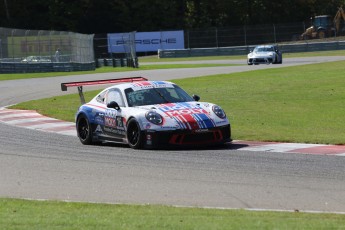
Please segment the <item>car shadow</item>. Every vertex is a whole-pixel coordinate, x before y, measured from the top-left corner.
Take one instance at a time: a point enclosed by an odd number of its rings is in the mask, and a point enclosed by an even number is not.
[[[159,151],[197,151],[195,150],[200,151],[221,150],[238,150],[249,146],[248,144],[240,143],[234,143],[231,142],[220,145],[202,146],[199,145],[187,146],[177,146],[179,147],[173,146],[160,146],[159,148],[149,149],[138,149],[138,151],[142,150]],[[115,148],[119,148],[130,149],[129,145],[124,144],[120,144],[108,142],[104,142],[106,143],[97,143],[97,146],[111,147]]]

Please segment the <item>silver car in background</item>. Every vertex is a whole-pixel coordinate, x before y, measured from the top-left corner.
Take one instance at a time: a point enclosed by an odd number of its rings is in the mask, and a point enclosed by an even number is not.
[[[282,64],[282,53],[278,48],[277,46],[273,45],[259,45],[261,46],[256,46],[253,51],[250,52],[247,56],[247,63],[248,65],[267,64]]]

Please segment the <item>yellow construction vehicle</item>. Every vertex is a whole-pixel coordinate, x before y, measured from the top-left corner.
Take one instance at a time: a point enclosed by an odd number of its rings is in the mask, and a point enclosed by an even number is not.
[[[342,7],[343,6],[339,7],[337,12],[335,16],[333,21],[335,26],[336,32],[336,36],[343,35],[345,31],[344,25],[345,19],[345,13]]]
[[[341,34],[343,30],[343,26],[345,19],[345,14],[343,8],[341,7],[343,6],[339,7],[337,12],[333,20],[331,16],[329,15],[322,15],[316,16],[311,18],[311,22],[312,26],[306,29],[306,31],[302,34],[300,38],[303,39],[313,39],[317,38],[322,39],[326,37],[328,37],[337,36]]]

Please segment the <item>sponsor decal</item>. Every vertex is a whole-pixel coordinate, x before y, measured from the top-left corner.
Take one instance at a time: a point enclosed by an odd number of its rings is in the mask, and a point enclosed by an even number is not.
[[[206,129],[198,129],[193,132],[199,133],[203,132],[207,132],[210,130]]]
[[[172,118],[176,121],[180,128],[192,130],[212,128],[216,126],[214,121],[207,115],[207,111],[201,108],[200,105],[196,105],[188,103],[182,102],[184,103],[171,103],[162,105],[159,109],[167,115]]]
[[[144,82],[139,82],[131,84],[131,88],[135,91],[146,89],[157,88],[173,88],[173,85],[169,83],[160,81],[147,82],[143,81]]]
[[[123,118],[119,116],[117,116],[116,119],[116,125],[117,129],[125,130],[123,129],[125,129],[124,126]]]
[[[100,125],[98,125],[95,131],[96,132],[103,132],[103,131]]]
[[[144,124],[145,129],[150,129],[151,128],[151,124],[149,123],[145,123],[147,124]]]
[[[125,135],[125,131],[123,130],[116,129],[111,127],[104,127],[104,131],[107,132],[115,134],[124,136]]]
[[[104,129],[104,130],[109,132],[116,133],[113,129],[120,130],[125,130],[125,125],[124,118],[120,116],[116,116],[118,115],[118,111],[113,109],[107,109],[105,110],[104,119],[104,125],[107,129],[108,130]]]
[[[113,128],[117,127],[116,124],[116,119],[115,118],[105,117],[104,121],[105,119],[105,126],[108,127],[115,127]]]
[[[228,123],[227,119],[225,117],[223,120],[219,121],[216,122],[217,125]]]
[[[108,53],[122,53],[126,52],[125,46],[131,44],[135,43],[135,51],[140,52],[154,51],[156,52],[160,49],[184,49],[184,33],[183,29],[178,31],[164,31],[142,32],[136,32],[135,34],[129,33],[112,33],[107,35],[108,39]]]
[[[102,116],[96,115],[95,118],[95,123],[100,125],[104,125],[104,120]]]
[[[122,117],[118,116],[114,117],[116,118],[109,117],[105,117],[105,122],[104,122],[106,127],[110,127],[119,129],[120,130],[124,130],[124,123],[122,119]]]
[[[105,112],[105,117],[115,118],[117,114],[117,110],[113,109],[106,109]]]

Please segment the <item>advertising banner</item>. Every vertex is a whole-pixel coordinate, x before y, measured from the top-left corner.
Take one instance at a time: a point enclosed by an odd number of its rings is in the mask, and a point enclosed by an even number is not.
[[[108,34],[108,53],[123,53],[128,52],[128,46],[135,45],[136,52],[149,52],[153,51],[157,52],[159,48],[160,49],[184,49],[184,34],[183,30],[179,31],[170,31],[148,32],[136,32],[134,41],[130,41],[128,33],[116,33]]]

